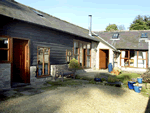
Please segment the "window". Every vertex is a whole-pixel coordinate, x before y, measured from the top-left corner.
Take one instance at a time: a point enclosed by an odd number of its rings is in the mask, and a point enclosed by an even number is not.
[[[123,66],[132,67],[147,68],[147,62],[146,64],[147,60],[147,56],[146,58],[147,54],[147,51],[140,51],[128,50],[124,50],[122,51],[121,52],[121,66],[125,67]]]
[[[148,37],[147,33],[141,33],[141,38],[148,38]]]
[[[38,54],[37,58],[38,64],[37,69],[38,67],[37,76],[50,75],[50,49],[45,47],[38,47]]]
[[[42,14],[35,10],[31,10],[34,12],[38,15],[42,17],[44,17],[43,14]]]
[[[113,34],[112,38],[115,39],[119,37],[119,33],[114,33],[116,34]]]
[[[0,37],[0,55],[1,53],[0,57],[0,61],[3,62],[9,62],[10,60],[10,45],[9,47],[10,41],[9,43],[10,39],[5,37]]]
[[[71,50],[66,50],[66,57],[67,63],[70,63],[72,55],[71,52]]]
[[[74,57],[77,61],[78,60],[79,54],[79,42],[78,41],[74,41]]]

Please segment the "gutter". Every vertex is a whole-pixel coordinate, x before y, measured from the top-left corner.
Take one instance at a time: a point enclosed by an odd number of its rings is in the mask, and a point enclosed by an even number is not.
[[[117,50],[114,46],[110,44],[106,41],[96,34],[97,33],[92,32],[94,35],[98,37],[107,44],[111,47],[117,52],[121,52]]]

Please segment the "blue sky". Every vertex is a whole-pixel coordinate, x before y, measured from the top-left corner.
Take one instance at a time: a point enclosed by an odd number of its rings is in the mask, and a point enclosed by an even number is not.
[[[125,1],[119,0],[15,0],[23,4],[34,8],[49,14],[56,17],[82,27],[88,29],[89,24],[89,20],[88,16],[89,14],[92,15],[92,31],[104,31],[107,25],[108,26],[110,22],[110,24],[123,25],[125,26],[126,30],[128,30],[128,28],[133,21],[137,15],[149,15],[150,6],[149,8],[150,1],[148,0],[123,0]]]

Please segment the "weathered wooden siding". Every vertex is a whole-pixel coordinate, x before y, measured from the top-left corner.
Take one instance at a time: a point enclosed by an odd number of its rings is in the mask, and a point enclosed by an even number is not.
[[[62,32],[48,28],[33,24],[25,22],[10,18],[5,17],[1,15],[0,16],[1,20],[5,20],[0,22],[0,35],[7,35],[11,37],[26,38],[30,39],[30,61],[31,66],[33,66],[37,65],[37,46],[51,47],[50,48],[50,63],[53,64],[62,64],[66,63],[66,49],[72,49],[73,45],[73,39],[81,40],[87,42],[91,42],[90,40],[80,37],[72,35]]]

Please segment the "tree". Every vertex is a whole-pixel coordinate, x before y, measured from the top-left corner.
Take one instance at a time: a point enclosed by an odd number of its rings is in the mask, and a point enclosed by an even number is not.
[[[132,30],[146,30],[150,29],[150,17],[146,16],[142,17],[144,16],[138,15],[130,26],[129,29]]]
[[[118,30],[125,30],[125,29],[124,25],[118,25]]]
[[[113,31],[118,30],[117,25],[115,24],[110,24],[106,27],[106,31]]]

